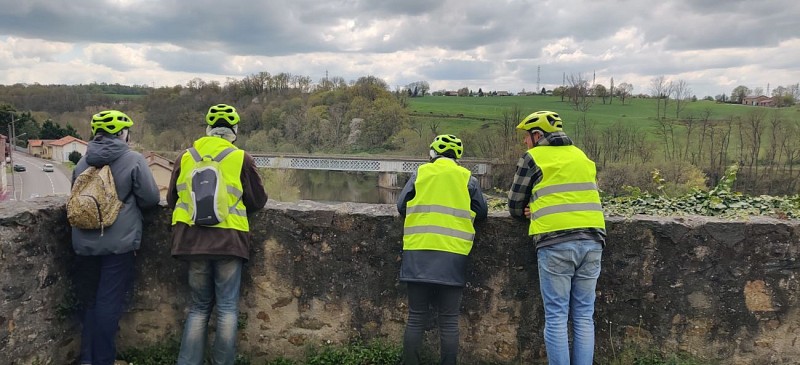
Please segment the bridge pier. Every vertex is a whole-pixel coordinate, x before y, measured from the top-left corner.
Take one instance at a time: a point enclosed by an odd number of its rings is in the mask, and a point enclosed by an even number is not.
[[[397,183],[398,183],[397,174],[396,172],[380,172],[378,175],[378,186],[384,188],[398,188]]]

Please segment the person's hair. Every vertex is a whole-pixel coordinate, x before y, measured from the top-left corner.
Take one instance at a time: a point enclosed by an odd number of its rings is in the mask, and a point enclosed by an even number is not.
[[[454,150],[450,149],[438,154],[441,156],[453,159],[457,159],[456,155]]]

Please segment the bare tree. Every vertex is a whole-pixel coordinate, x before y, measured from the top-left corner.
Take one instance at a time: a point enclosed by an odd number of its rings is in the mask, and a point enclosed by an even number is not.
[[[691,98],[692,90],[688,85],[685,80],[679,80],[672,84],[672,92],[675,98],[676,108],[676,118],[680,118],[680,114],[685,108]]]
[[[570,97],[570,101],[574,110],[586,113],[590,108],[592,104],[592,100],[589,96],[590,92],[590,86],[588,81],[580,74],[570,74],[567,78],[568,92]]]
[[[621,83],[617,88],[617,93],[620,98],[623,105],[624,105],[625,101],[626,98],[631,94],[634,87],[631,84],[627,83]]]
[[[651,79],[650,84],[650,91],[652,96],[656,99],[657,105],[657,113],[656,115],[657,119],[661,119],[661,100],[664,96],[668,89],[668,84],[664,75]]]

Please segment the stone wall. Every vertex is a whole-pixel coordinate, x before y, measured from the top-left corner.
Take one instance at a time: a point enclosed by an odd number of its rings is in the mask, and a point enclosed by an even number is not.
[[[608,360],[616,358],[627,343],[639,343],[668,352],[686,351],[700,357],[728,364],[800,364],[800,304],[798,300],[798,252],[800,248],[800,222],[759,219],[728,221],[702,218],[612,217],[607,219],[609,235],[597,295],[596,331],[598,358]],[[301,358],[309,346],[381,338],[400,343],[406,314],[405,287],[397,283],[403,222],[390,205],[294,203],[271,203],[253,219],[252,259],[246,266],[242,292],[239,349],[257,360],[281,356]],[[70,279],[75,268],[62,198],[43,198],[33,202],[0,202],[0,364],[67,364],[77,357],[79,325],[75,318]],[[461,315],[462,359],[465,364],[485,362],[510,364],[538,362],[544,358],[542,306],[538,290],[535,254],[526,236],[526,226],[498,212],[479,226]],[[163,208],[147,214],[143,248],[137,255],[138,279],[130,307],[123,319],[118,341],[120,348],[144,346],[180,336],[186,305],[186,264],[169,256],[169,211]],[[427,336],[435,347],[435,334]]]

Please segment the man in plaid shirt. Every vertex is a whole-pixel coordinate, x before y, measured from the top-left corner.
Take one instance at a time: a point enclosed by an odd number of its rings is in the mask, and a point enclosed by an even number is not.
[[[544,334],[549,364],[592,364],[594,349],[594,325],[593,318],[596,282],[599,276],[602,251],[605,244],[605,222],[596,181],[596,166],[581,150],[574,146],[571,139],[563,132],[562,121],[558,113],[541,111],[527,115],[516,128],[526,131],[525,142],[529,150],[520,158],[512,186],[509,192],[509,211],[513,217],[530,222],[529,233],[536,247],[540,286],[545,312],[545,325]],[[573,338],[571,351],[569,345],[567,324],[571,316]]]

